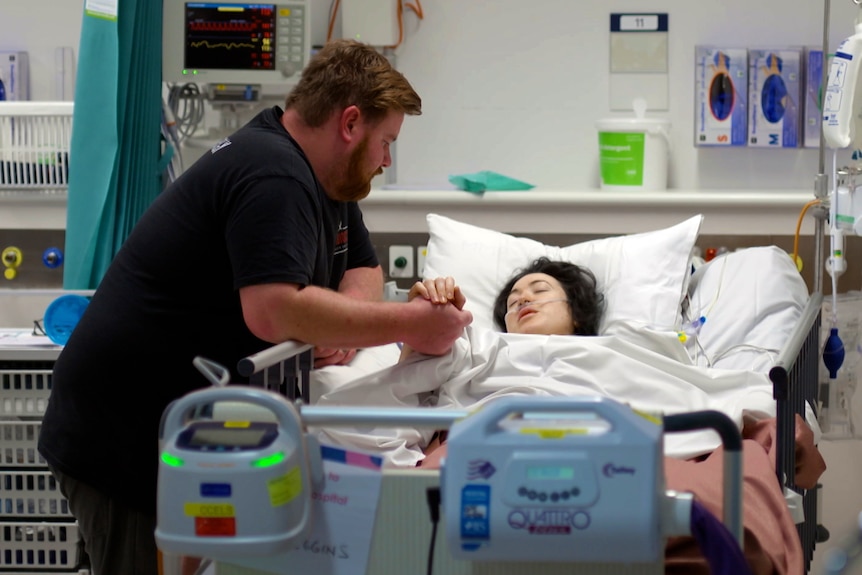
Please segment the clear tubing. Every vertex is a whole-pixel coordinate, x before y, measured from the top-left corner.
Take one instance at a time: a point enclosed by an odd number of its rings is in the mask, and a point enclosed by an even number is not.
[[[831,241],[831,252],[832,252],[830,268],[830,274],[832,278],[832,327],[837,327],[837,286],[838,278],[840,274],[836,272],[836,265],[835,261],[837,245],[839,242],[837,235],[843,233],[838,229],[837,218],[837,205],[838,201],[837,192],[837,150],[832,149],[832,178],[833,188],[831,196],[831,203],[830,207],[831,231],[830,235]],[[843,241],[841,241],[841,257],[844,258],[843,249]]]
[[[543,305],[543,304],[555,302],[566,302],[570,301],[566,298],[555,298],[557,299],[539,300],[529,302],[525,302],[510,310],[506,312],[505,317],[519,312],[526,307]]]

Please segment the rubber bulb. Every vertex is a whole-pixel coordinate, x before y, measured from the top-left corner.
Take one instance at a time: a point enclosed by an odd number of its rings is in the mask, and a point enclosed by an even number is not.
[[[830,375],[830,379],[836,379],[838,371],[842,365],[844,360],[845,354],[844,346],[842,341],[838,334],[838,329],[833,327],[830,331],[830,334],[826,341],[823,352],[823,361],[828,370]]]

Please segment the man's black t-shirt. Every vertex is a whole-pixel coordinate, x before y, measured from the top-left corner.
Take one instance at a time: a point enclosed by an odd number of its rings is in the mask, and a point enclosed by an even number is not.
[[[158,429],[162,412],[172,400],[209,384],[191,363],[198,354],[232,369],[234,382],[241,381],[234,370],[238,360],[270,345],[252,335],[243,322],[238,290],[244,286],[281,282],[337,288],[345,269],[378,265],[357,204],[331,201],[325,194],[300,148],[280,123],[281,109],[275,108],[262,112],[247,125],[209,151],[155,200],[135,227],[108,269],[85,313],[54,366],[52,393],[42,426],[38,448],[48,462],[62,472],[109,493],[142,510],[155,511]]]

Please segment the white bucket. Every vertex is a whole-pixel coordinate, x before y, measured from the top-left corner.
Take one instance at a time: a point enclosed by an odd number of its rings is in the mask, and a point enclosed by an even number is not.
[[[601,188],[609,190],[663,190],[667,188],[667,181],[669,157],[669,121],[664,119],[638,118],[616,118],[599,120],[596,124],[598,128]]]

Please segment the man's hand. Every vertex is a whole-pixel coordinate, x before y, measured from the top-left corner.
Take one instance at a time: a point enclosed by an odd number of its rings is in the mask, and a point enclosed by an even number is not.
[[[452,347],[455,341],[462,333],[465,327],[471,323],[473,318],[471,312],[459,309],[454,301],[448,302],[452,304],[436,304],[422,298],[417,297],[405,305],[413,305],[420,308],[421,321],[417,322],[410,336],[404,338],[404,344],[414,350],[421,353],[438,356],[447,353]]]
[[[357,349],[346,349],[330,348],[314,347],[314,368],[320,368],[331,365],[347,365],[357,354]]]

